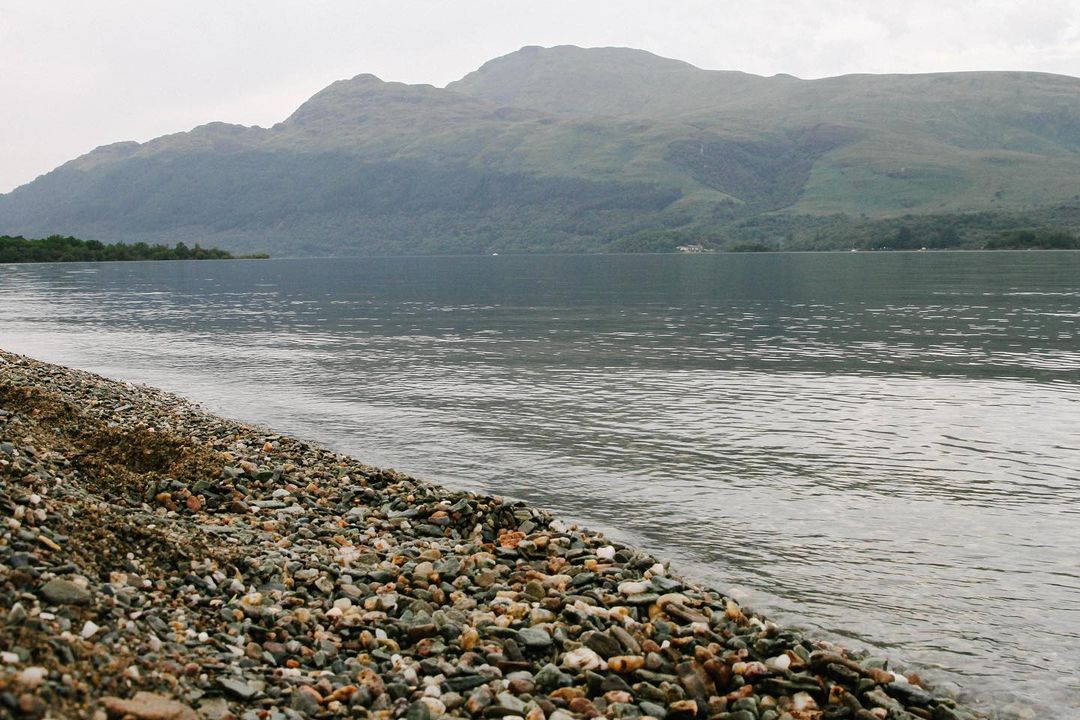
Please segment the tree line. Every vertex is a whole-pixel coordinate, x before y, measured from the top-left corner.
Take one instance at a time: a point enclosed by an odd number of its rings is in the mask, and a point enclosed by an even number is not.
[[[152,245],[142,242],[130,244],[119,243],[107,244],[94,240],[82,240],[69,236],[54,235],[40,239],[28,239],[21,236],[6,236],[0,236],[0,263],[39,262],[134,261],[145,260],[194,260],[235,259],[231,253],[217,248],[204,248],[196,243],[192,248],[181,242],[172,247],[158,244]],[[246,257],[267,257],[264,255],[251,255]]]

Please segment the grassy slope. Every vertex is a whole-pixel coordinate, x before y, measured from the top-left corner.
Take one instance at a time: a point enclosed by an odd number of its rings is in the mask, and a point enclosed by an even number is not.
[[[797,212],[890,215],[914,211],[929,212],[996,207],[1017,208],[1072,199],[1080,177],[1080,79],[1045,74],[1000,72],[873,76],[857,75],[807,81],[785,76],[766,78],[739,73],[707,71],[633,50],[614,48],[591,50],[567,47],[548,50],[530,49],[497,59],[448,87],[453,90],[520,107],[541,108],[565,115],[588,114],[626,119],[674,121],[706,131],[739,136],[777,135],[823,123],[851,128],[860,136],[856,142],[834,151],[816,163],[802,197],[792,209]]]

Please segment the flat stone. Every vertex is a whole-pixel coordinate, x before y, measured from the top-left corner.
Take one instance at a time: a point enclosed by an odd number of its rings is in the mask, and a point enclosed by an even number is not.
[[[498,706],[511,711],[506,714],[523,714],[526,709],[526,703],[507,692],[502,692],[496,698]]]
[[[538,687],[545,689],[553,689],[563,687],[567,687],[573,684],[573,678],[560,670],[555,665],[548,663],[535,674],[534,681]]]
[[[633,655],[638,655],[642,654],[640,644],[624,629],[617,625],[613,625],[609,631],[613,637],[619,641],[628,654]]]
[[[465,675],[449,678],[444,682],[449,690],[456,692],[461,692],[468,691],[486,684],[489,680],[485,676],[479,675]]]
[[[891,696],[899,699],[906,705],[924,707],[930,705],[933,700],[933,696],[928,692],[920,687],[909,683],[901,682],[894,682],[884,687]]]
[[[650,581],[652,588],[659,593],[668,593],[680,590],[685,587],[683,583],[677,580],[658,575],[652,577]]]
[[[147,692],[139,692],[133,698],[126,700],[116,697],[103,697],[101,702],[109,716],[119,717],[132,716],[141,720],[198,720],[198,715],[189,707],[168,697]]]
[[[582,638],[583,644],[605,658],[609,658],[613,656],[620,655],[623,651],[622,647],[618,640],[605,633],[591,631],[584,634]]]
[[[227,701],[223,698],[219,697],[203,699],[199,705],[199,714],[207,720],[223,720],[230,715]]]
[[[889,711],[904,711],[905,709],[901,703],[889,696],[879,688],[866,692],[864,696],[866,700],[875,706],[884,708]]]
[[[42,595],[52,603],[68,605],[82,605],[88,603],[91,597],[90,592],[85,588],[71,581],[55,578],[46,583],[41,590]]]
[[[218,685],[228,693],[234,697],[241,700],[248,700],[254,697],[258,693],[255,689],[242,680],[235,678],[227,677],[218,679]]]
[[[518,637],[527,648],[534,649],[542,649],[550,647],[554,643],[548,632],[540,628],[524,628],[518,631]]]
[[[645,714],[662,720],[668,712],[664,706],[648,701],[642,701],[640,704],[640,708]]]

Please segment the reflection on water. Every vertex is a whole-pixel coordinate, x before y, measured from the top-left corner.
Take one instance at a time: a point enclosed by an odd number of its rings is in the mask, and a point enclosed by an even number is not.
[[[375,464],[389,465],[448,484],[521,497],[671,557],[683,570],[736,593],[778,618],[886,651],[933,677],[957,680],[987,702],[1034,704],[1040,717],[1074,717],[1080,709],[1080,272],[1080,255],[1067,253],[909,254],[647,257],[518,257],[25,266],[0,266],[0,345],[11,350],[179,391],[217,411],[324,442]]]

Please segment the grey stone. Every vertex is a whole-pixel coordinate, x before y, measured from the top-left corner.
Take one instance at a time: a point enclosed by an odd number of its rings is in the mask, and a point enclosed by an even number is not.
[[[229,694],[234,697],[241,700],[249,700],[257,694],[256,690],[247,683],[240,679],[229,677],[217,679],[218,685]]]
[[[901,682],[893,682],[886,686],[886,691],[894,697],[899,699],[906,705],[924,707],[930,705],[933,700],[933,696],[925,690],[913,684]]]
[[[450,691],[457,692],[464,692],[486,684],[489,680],[485,677],[480,675],[460,675],[460,676],[449,678],[444,683]]]
[[[518,631],[518,637],[527,648],[534,649],[543,649],[551,647],[553,643],[552,639],[548,632],[540,628],[525,628]]]
[[[28,614],[22,603],[16,602],[12,606],[7,615],[6,621],[8,624],[15,625],[21,624],[28,618]]]
[[[54,578],[45,584],[41,589],[42,595],[52,603],[68,605],[80,605],[87,604],[90,600],[91,596],[89,591],[80,585],[70,581],[58,578]]]
[[[409,706],[405,716],[406,720],[430,720],[431,716],[430,710],[426,704],[417,700]]]
[[[640,708],[644,714],[663,720],[667,712],[665,707],[661,705],[648,701],[644,701],[640,703]]]
[[[293,691],[290,703],[291,708],[302,715],[309,716],[314,715],[319,711],[320,707],[317,698],[311,693],[297,689]]]
[[[502,692],[496,698],[499,706],[511,711],[512,714],[524,714],[526,705],[525,702],[515,697],[511,694],[507,692]]]
[[[535,674],[534,681],[539,688],[548,689],[553,689],[563,687],[567,687],[573,684],[573,678],[560,670],[554,664],[548,663]]]
[[[866,700],[875,706],[884,708],[889,711],[904,711],[904,707],[901,703],[889,696],[879,687],[865,693],[864,696]]]
[[[605,633],[590,631],[582,636],[582,643],[604,658],[609,658],[621,654],[622,650],[621,644],[611,636]]]

